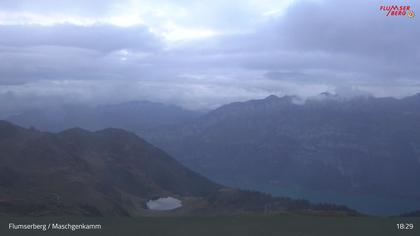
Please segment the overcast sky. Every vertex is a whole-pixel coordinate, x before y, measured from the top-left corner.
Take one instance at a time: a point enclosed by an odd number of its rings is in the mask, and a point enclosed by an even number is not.
[[[0,5],[0,115],[18,112],[26,109],[68,103],[101,104],[122,102],[132,100],[149,100],[180,105],[192,109],[204,109],[213,108],[228,102],[264,97],[270,94],[312,96],[324,91],[336,92],[346,95],[369,93],[378,96],[406,96],[420,92],[420,14],[414,18],[404,17],[385,17],[386,13],[378,10],[381,5],[394,4],[410,5],[417,14],[419,1],[334,0],[244,0],[236,1],[220,0],[204,1],[178,0],[67,0],[1,0]]]

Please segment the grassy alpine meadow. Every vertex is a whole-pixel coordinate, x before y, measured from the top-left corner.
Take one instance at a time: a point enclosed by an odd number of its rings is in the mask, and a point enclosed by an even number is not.
[[[420,218],[391,218],[369,217],[337,217],[302,215],[283,214],[279,215],[251,215],[229,216],[183,217],[149,217],[127,218],[86,218],[58,217],[18,218],[4,217],[0,218],[1,226],[0,235],[107,235],[128,236],[126,235],[147,236],[228,236],[277,236],[281,235],[292,236],[358,236],[362,235],[375,236],[420,235]],[[35,225],[40,229],[9,229],[10,222],[16,225]],[[93,227],[90,229],[79,229],[71,230],[70,225],[82,225]],[[41,230],[44,224],[47,230]]]

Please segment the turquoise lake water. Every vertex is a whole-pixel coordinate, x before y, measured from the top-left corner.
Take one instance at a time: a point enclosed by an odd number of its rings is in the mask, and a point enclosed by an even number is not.
[[[360,212],[371,215],[386,216],[392,216],[417,210],[420,210],[420,199],[410,198],[393,198],[385,196],[366,195],[358,194],[345,194],[327,191],[317,191],[298,188],[294,187],[285,188],[285,187],[280,188],[276,187],[263,187],[259,186],[258,190],[272,194],[276,196],[288,196],[286,197],[305,199],[317,203],[332,203],[345,205]]]

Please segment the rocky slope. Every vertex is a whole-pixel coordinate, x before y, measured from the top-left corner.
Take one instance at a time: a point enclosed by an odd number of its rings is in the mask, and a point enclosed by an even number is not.
[[[286,187],[293,187],[321,191],[329,191],[347,194],[371,194],[379,196],[420,199],[420,189],[413,186],[420,186],[420,95],[400,99],[388,98],[361,97],[350,99],[345,99],[322,93],[319,97],[297,104],[294,97],[282,97],[270,96],[265,99],[234,103],[223,106],[187,124],[156,130],[147,136],[148,140],[160,147],[189,167],[213,179],[232,186],[272,191]]]
[[[157,148],[149,144],[134,134],[119,129],[109,129],[93,132],[75,128],[55,134],[19,127],[7,122],[0,121],[0,215],[82,215],[105,216],[126,216],[171,214],[175,215],[196,214],[233,214],[245,212],[282,211],[314,211],[342,214],[352,214],[356,213],[346,208],[329,205],[314,205],[304,201],[298,201],[285,198],[274,198],[269,195],[223,187],[210,181],[204,177],[191,171]],[[148,200],[169,196],[181,200],[183,206],[167,213],[162,213],[149,210],[146,206]]]

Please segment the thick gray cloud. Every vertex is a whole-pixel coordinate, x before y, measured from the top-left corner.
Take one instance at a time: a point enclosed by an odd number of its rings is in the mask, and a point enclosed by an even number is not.
[[[134,59],[140,55],[146,55],[152,53],[156,53],[162,49],[163,45],[160,39],[149,32],[145,26],[127,27],[119,27],[108,25],[81,26],[69,25],[42,26],[36,25],[2,25],[0,29],[0,35],[5,36],[0,38],[0,83],[7,84],[16,84],[41,80],[81,80],[102,79],[106,80],[113,79],[129,79],[134,77],[133,73],[137,73],[136,77],[141,75],[142,61],[135,64],[126,62],[129,53],[136,55],[129,58]]]
[[[107,25],[78,26],[65,24],[48,26],[32,25],[6,25],[0,26],[0,35],[4,35],[0,39],[0,45],[4,46],[17,47],[42,46],[56,46],[80,48],[102,51],[112,51],[126,49],[141,51],[151,51],[159,49],[161,46],[158,38],[149,32],[148,28],[143,26],[127,27],[119,27]]]
[[[284,14],[268,17],[255,23],[253,30],[234,31],[198,40],[175,42],[166,41],[147,26],[120,27],[111,25],[97,24],[83,26],[67,25],[42,26],[38,25],[0,25],[0,77],[0,109],[9,113],[32,107],[64,103],[82,103],[97,104],[139,99],[146,99],[176,104],[195,109],[214,107],[231,101],[262,97],[271,94],[296,94],[307,97],[329,89],[345,94],[362,94],[366,92],[381,96],[403,96],[420,92],[420,45],[420,29],[417,17],[386,17],[384,12],[379,12],[379,7],[384,2],[368,1],[309,1],[301,0],[291,5]],[[208,24],[211,15],[228,14],[223,21],[229,21],[235,9],[224,6],[226,10],[215,14],[210,13],[191,24],[215,27],[219,24]],[[415,11],[417,1],[398,1],[394,4],[411,5]],[[245,12],[250,8],[239,9],[241,17],[254,14]],[[0,10],[17,9],[16,5],[7,7],[0,4]],[[180,2],[181,6],[186,9],[191,5],[189,1]],[[231,24],[236,28],[242,24],[239,19]],[[111,2],[103,8],[113,9],[115,2]],[[203,3],[195,3],[194,10],[202,7]],[[86,9],[90,8],[81,3],[75,5]]]
[[[54,0],[14,0],[12,1],[0,1],[0,19],[9,23],[10,19],[5,19],[1,16],[1,12],[8,13],[8,17],[14,18],[17,14],[19,16],[15,19],[11,19],[21,22],[36,21],[37,23],[54,20],[60,22],[64,22],[78,19],[82,19],[95,22],[112,20],[113,17],[137,17],[145,24],[158,28],[166,27],[166,25],[172,25],[186,27],[192,27],[207,28],[219,30],[243,30],[248,28],[261,20],[261,16],[269,12],[276,11],[288,5],[291,0],[232,0],[228,1],[222,0],[205,1],[191,0],[107,0],[62,0],[58,1]],[[51,15],[57,19],[50,19]]]
[[[414,85],[418,88],[420,69],[420,45],[416,42],[420,41],[420,29],[417,18],[411,19],[407,17],[386,17],[384,12],[379,12],[379,6],[384,3],[372,1],[324,1],[320,2],[306,1],[300,1],[290,7],[284,16],[272,20],[263,25],[253,33],[238,35],[228,36],[211,45],[214,53],[224,47],[224,52],[229,54],[230,61],[238,62],[245,68],[256,70],[269,71],[268,78],[299,83],[324,83],[340,86],[344,85],[365,87],[371,89],[375,87],[381,91],[379,95],[387,95],[384,91],[388,90],[388,95],[402,95],[394,92],[399,90],[391,87],[410,87]],[[409,5],[416,10],[415,1],[400,1],[393,4]]]
[[[324,68],[355,72],[371,72],[380,75],[381,71],[394,77],[399,75],[404,76],[418,76],[420,67],[416,66],[420,59],[420,46],[417,42],[420,38],[420,27],[417,19],[410,19],[406,17],[385,17],[384,13],[379,11],[380,3],[373,1],[326,1],[320,2],[302,1],[292,5],[284,16],[269,22],[256,32],[239,36],[234,35],[221,41],[220,45],[224,45],[226,51],[243,56],[247,66],[264,69],[278,69],[282,67],[291,67],[295,65],[300,68]],[[246,59],[247,52],[255,61]],[[411,3],[406,1],[400,1],[404,5]]]
[[[112,0],[88,0],[90,1],[82,0],[59,0],[61,1],[53,0],[17,0],[9,1],[0,1],[0,9],[6,11],[28,11],[36,13],[47,14],[55,13],[59,12],[61,13],[82,15],[91,16],[92,14],[99,15],[105,15],[110,13],[115,5],[119,2],[118,1]]]
[[[405,17],[384,17],[385,13],[379,11],[380,2],[372,1],[329,1],[328,4],[300,3],[288,11],[288,20],[279,25],[287,37],[287,45],[302,51],[320,51],[334,55],[348,55],[365,60],[378,61],[389,70],[383,70],[392,76],[418,76],[420,68],[416,66],[420,59],[420,46],[417,42],[420,38],[420,29],[418,20]],[[410,5],[415,9],[414,1],[397,1],[392,4]],[[350,68],[354,71],[360,69],[367,70],[360,65],[356,68]],[[379,68],[369,68],[374,70]]]

